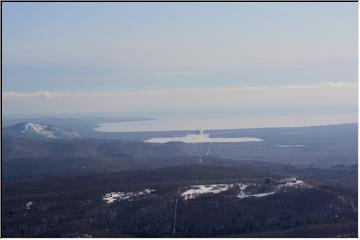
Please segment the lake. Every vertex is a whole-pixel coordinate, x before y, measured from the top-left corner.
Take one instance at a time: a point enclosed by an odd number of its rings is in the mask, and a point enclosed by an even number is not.
[[[279,116],[281,115],[269,116],[251,116],[206,118],[184,117],[168,117],[159,119],[142,121],[117,122],[103,123],[99,123],[95,130],[101,132],[127,132],[170,131],[189,131],[201,129],[204,130],[213,130],[251,128],[276,127],[297,127],[312,126],[327,125],[347,123],[353,123],[357,122],[357,114],[327,115],[323,115],[287,115]]]

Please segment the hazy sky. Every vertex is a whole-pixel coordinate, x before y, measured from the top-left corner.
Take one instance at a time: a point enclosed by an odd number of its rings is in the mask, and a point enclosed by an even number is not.
[[[172,112],[188,114],[196,112],[257,114],[269,112],[273,114],[290,114],[294,112],[331,114],[356,113],[357,103],[357,3],[55,3],[3,3],[3,95],[5,115],[71,113],[113,113],[117,115],[124,113],[148,114]]]

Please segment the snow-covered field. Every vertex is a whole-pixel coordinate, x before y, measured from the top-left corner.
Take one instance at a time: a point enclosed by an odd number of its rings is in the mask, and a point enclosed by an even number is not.
[[[200,185],[196,185],[190,186],[190,188],[181,194],[184,200],[189,200],[194,199],[202,195],[209,194],[217,194],[228,190],[236,187],[238,193],[237,193],[236,197],[243,199],[251,197],[255,197],[259,198],[262,197],[266,197],[277,193],[281,191],[286,191],[287,189],[294,188],[301,189],[312,188],[312,186],[302,181],[295,178],[286,178],[280,180],[274,181],[274,185],[270,189],[263,186],[259,184],[249,183],[243,184],[245,183],[222,184]]]
[[[273,146],[284,148],[299,147],[305,147],[305,145],[296,144],[294,145],[275,145]]]
[[[209,134],[188,134],[187,136],[181,137],[160,138],[152,138],[145,141],[145,142],[156,143],[162,143],[173,142],[178,141],[176,142],[193,143],[201,143],[212,142],[220,143],[241,142],[256,142],[263,141],[262,139],[258,138],[247,137],[227,138],[222,138],[218,137],[214,138],[210,137]]]
[[[292,177],[279,180],[273,180],[271,184],[267,186],[262,184],[250,183],[233,183],[227,184],[223,183],[217,184],[210,184],[196,185],[188,186],[180,195],[183,200],[192,200],[197,198],[200,196],[210,194],[218,194],[233,189],[235,190],[237,198],[242,199],[253,197],[259,198],[268,196],[291,189],[301,189],[312,188],[313,186],[301,180]],[[102,199],[106,204],[110,204],[116,201],[132,201],[140,198],[155,192],[157,191],[154,189],[147,188],[142,191],[134,192],[111,192],[104,195]],[[31,206],[31,201],[27,205]]]
[[[200,195],[211,193],[220,193],[226,191],[234,186],[233,184],[213,184],[209,185],[194,185],[188,190],[182,193],[181,192],[181,196],[185,199],[183,200],[194,199]]]
[[[278,185],[274,186],[275,191],[280,191],[284,189],[285,188],[312,188],[312,186],[311,185],[306,183],[301,180],[295,179],[297,178],[291,177],[293,178],[288,178],[280,180]]]
[[[260,193],[252,193],[246,192],[247,188],[250,186],[260,186],[257,184],[251,184],[253,183],[245,184],[240,183],[238,184],[237,184],[239,191],[237,195],[236,196],[241,199],[247,198],[250,197],[265,197],[271,195],[272,195],[276,192],[271,191]]]

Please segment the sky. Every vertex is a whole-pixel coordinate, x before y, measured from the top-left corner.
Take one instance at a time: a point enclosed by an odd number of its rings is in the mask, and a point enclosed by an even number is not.
[[[29,115],[80,114],[102,114],[147,116],[174,115],[246,115],[277,114],[281,115],[298,114],[326,114],[330,116],[357,113],[357,34],[357,3],[55,3],[9,3],[3,3],[3,103],[5,116]]]

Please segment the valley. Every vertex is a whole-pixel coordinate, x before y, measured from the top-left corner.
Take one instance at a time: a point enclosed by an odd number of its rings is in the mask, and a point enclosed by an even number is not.
[[[320,237],[357,236],[357,149],[354,143],[357,125],[341,125],[299,128],[220,130],[207,131],[208,137],[233,138],[248,136],[264,139],[257,142],[188,143],[184,142],[146,143],[147,136],[168,137],[171,133],[166,132],[148,133],[118,134],[116,139],[113,134],[107,138],[86,137],[76,128],[64,127],[58,124],[35,125],[39,131],[24,132],[30,125],[25,123],[4,129],[3,148],[3,189],[2,234],[7,237],[244,237],[269,237],[281,235],[297,237],[307,234]],[[197,132],[182,132],[183,137]],[[72,134],[62,134],[59,129]]]

